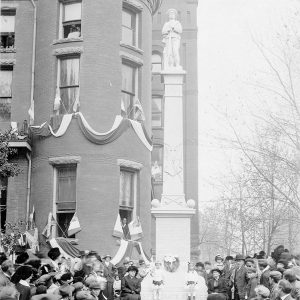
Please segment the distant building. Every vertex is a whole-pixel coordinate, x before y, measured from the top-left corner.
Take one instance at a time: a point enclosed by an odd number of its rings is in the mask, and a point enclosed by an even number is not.
[[[46,225],[49,213],[53,213],[55,221],[51,231],[53,236],[67,236],[67,230],[73,215],[76,211],[82,230],[70,239],[76,240],[80,248],[89,249],[115,254],[118,247],[117,240],[112,235],[118,213],[130,221],[136,217],[140,218],[143,230],[143,246],[149,254],[151,246],[151,219],[150,215],[151,195],[151,89],[152,17],[160,2],[155,0],[93,1],[62,0],[44,1],[13,1],[3,0],[1,4],[1,85],[0,114],[1,128],[8,128],[12,121],[18,123],[19,137],[13,146],[19,149],[17,159],[24,170],[21,175],[2,183],[1,202],[1,225],[3,230],[4,220],[13,221],[27,219],[34,206],[36,224],[41,232]],[[28,111],[30,107],[35,126],[32,130],[33,134],[29,137],[26,124],[30,122]],[[34,18],[34,3],[36,7],[36,24]],[[42,247],[45,239],[41,236]],[[19,138],[23,133],[24,139]]]
[[[166,11],[171,8],[175,8],[178,12],[178,19],[181,23],[183,28],[183,32],[181,36],[181,45],[180,54],[182,67],[187,73],[185,82],[183,86],[183,108],[184,114],[183,118],[184,126],[184,179],[186,200],[191,198],[196,201],[196,215],[192,218],[191,229],[191,242],[192,256],[196,260],[199,254],[198,248],[199,244],[198,205],[198,88],[197,65],[197,9],[198,1],[194,0],[164,0],[161,6],[156,14],[153,18],[153,26],[152,37],[153,41],[152,50],[152,125],[153,135],[152,172],[153,197],[159,199],[161,198],[163,180],[163,159],[164,143],[163,139],[164,129],[164,122],[163,118],[164,110],[164,85],[160,73],[162,67],[163,51],[162,36],[161,32],[163,25],[167,20]],[[152,241],[154,245],[155,223],[153,218],[152,227]]]

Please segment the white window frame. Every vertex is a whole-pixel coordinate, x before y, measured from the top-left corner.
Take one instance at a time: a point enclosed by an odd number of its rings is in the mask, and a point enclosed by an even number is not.
[[[77,201],[77,193],[78,169],[78,165],[81,160],[81,156],[69,156],[65,157],[53,157],[49,158],[49,164],[53,166],[53,186],[52,193],[53,191],[52,198],[52,211],[53,217],[55,220],[55,224],[51,229],[51,234],[53,238],[57,237],[57,192],[58,178],[58,168],[65,165],[76,164],[77,164],[76,171],[76,204],[75,213],[76,211],[78,202]]]
[[[65,1],[61,1],[59,7],[59,21],[58,38],[61,39],[66,39],[68,38],[64,38],[64,29],[63,22],[64,10],[64,6],[73,3],[81,3],[81,5],[82,5],[82,1],[80,0],[76,1],[69,1],[71,2]],[[82,6],[81,7],[81,17],[80,22],[81,20],[80,26],[81,24],[80,37],[78,38],[82,39]]]
[[[134,78],[133,82],[134,86],[134,90],[133,101],[131,109],[129,113],[130,114],[126,116],[130,119],[133,119],[134,115],[134,108],[133,110],[134,105],[135,97],[139,98],[139,78],[140,66],[130,61],[126,60],[122,60],[122,67],[124,63],[125,64],[133,69],[133,74]],[[121,88],[121,92],[123,95],[123,91]],[[122,79],[123,81],[123,78]]]
[[[125,41],[122,40],[121,43],[122,44],[130,46],[137,48],[139,48],[140,44],[139,34],[140,32],[139,23],[140,25],[140,10],[139,10],[134,7],[128,5],[127,6],[125,2],[122,9],[122,15],[124,10],[128,12],[133,15],[134,15],[135,19],[135,25],[134,23],[135,28],[134,29],[133,44],[129,44]],[[121,21],[121,30],[123,30],[123,24]],[[122,32],[121,34],[121,39],[122,37]],[[122,17],[123,19],[123,16]]]
[[[137,216],[138,196],[138,191],[139,187],[138,185],[139,173],[142,168],[143,168],[143,164],[133,161],[123,159],[119,159],[118,158],[117,163],[120,167],[120,173],[122,170],[127,171],[134,173],[133,174],[133,202],[132,219],[136,218]],[[120,194],[119,196],[119,201],[120,199]],[[121,207],[119,204],[119,208]],[[120,185],[120,180],[119,183]]]

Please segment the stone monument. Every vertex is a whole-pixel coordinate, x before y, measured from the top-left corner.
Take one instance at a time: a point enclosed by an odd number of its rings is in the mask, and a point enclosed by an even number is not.
[[[186,291],[184,290],[185,278],[185,274],[188,269],[188,262],[190,262],[190,222],[191,218],[195,213],[195,201],[191,199],[186,202],[184,191],[183,139],[183,113],[182,96],[183,80],[186,73],[180,64],[179,47],[180,49],[180,36],[182,29],[180,22],[176,20],[177,12],[175,9],[169,9],[167,13],[169,16],[169,21],[165,23],[162,30],[164,47],[164,58],[163,69],[161,73],[165,85],[164,104],[164,150],[163,173],[163,192],[161,200],[156,199],[152,200],[152,208],[151,212],[156,221],[156,260],[162,261],[162,265],[165,270],[165,281],[162,299],[182,300],[186,300]],[[151,299],[151,277],[149,276],[143,281],[142,292],[142,299]]]

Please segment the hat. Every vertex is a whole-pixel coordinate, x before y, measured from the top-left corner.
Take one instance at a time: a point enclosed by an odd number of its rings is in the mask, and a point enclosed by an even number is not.
[[[267,267],[268,263],[267,264],[267,260],[263,259],[259,259],[258,262],[259,266],[264,267],[264,268]]]
[[[167,9],[169,10],[165,13],[168,15],[172,14],[170,13],[175,13],[176,17],[178,14],[178,13],[176,9],[170,8],[172,9]]]
[[[25,266],[21,266],[17,268],[15,273],[14,274],[15,278],[19,280],[25,280],[29,278],[33,273],[32,268],[31,266],[23,265]]]
[[[89,288],[92,289],[101,289],[101,286],[99,282],[95,280],[93,281],[89,284]]]
[[[269,275],[271,278],[275,278],[275,279],[279,280],[283,277],[282,276],[281,272],[277,271],[271,271]]]
[[[53,260],[57,259],[61,254],[59,248],[57,247],[50,249],[48,253],[48,257]]]
[[[270,290],[264,286],[263,285],[259,285],[255,288],[255,292],[259,295],[260,295],[264,298],[265,298],[269,297],[270,293]]]
[[[111,259],[112,258],[111,255],[107,254],[106,255],[102,257],[102,259],[106,259],[108,257]]]
[[[211,270],[211,273],[216,272],[218,272],[221,276],[222,272],[220,269],[217,268],[215,268]]]
[[[219,254],[218,253],[215,257],[215,261],[217,261],[219,259],[223,261],[225,259]]]
[[[136,275],[138,272],[138,268],[134,266],[130,266],[127,271],[127,272],[134,271],[135,271]]]
[[[245,262],[245,257],[243,255],[239,254],[237,254],[235,260],[237,261],[244,260]]]
[[[69,273],[65,273],[61,275],[60,280],[63,281],[68,281],[72,279],[72,274],[68,272]]]
[[[226,256],[225,260],[228,261],[229,260],[233,260],[233,257],[231,256]]]
[[[27,252],[23,252],[19,254],[16,259],[15,263],[18,264],[22,264],[26,262],[29,258],[29,256]]]
[[[81,282],[77,282],[73,284],[73,286],[75,290],[76,291],[81,290],[84,286],[85,285]]]
[[[139,262],[140,265],[145,263],[146,262],[142,259],[140,259]]]
[[[83,300],[90,299],[91,295],[89,291],[78,291],[76,294],[76,299],[79,300]]]

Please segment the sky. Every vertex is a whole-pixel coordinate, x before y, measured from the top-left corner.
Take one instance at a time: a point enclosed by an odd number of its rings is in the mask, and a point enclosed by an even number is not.
[[[254,42],[262,43],[270,49],[277,46],[278,34],[284,32],[285,28],[299,18],[300,0],[199,0],[198,9],[198,72],[199,86],[198,90],[199,100],[199,195],[200,209],[215,200],[218,193],[214,185],[220,176],[224,176],[229,164],[239,164],[234,153],[217,146],[216,139],[229,135],[227,122],[224,114],[229,115],[242,131],[247,136],[247,129],[251,120],[249,111],[255,112],[264,109],[264,100],[265,94],[253,87],[253,83],[258,82],[267,71],[267,65]]]

